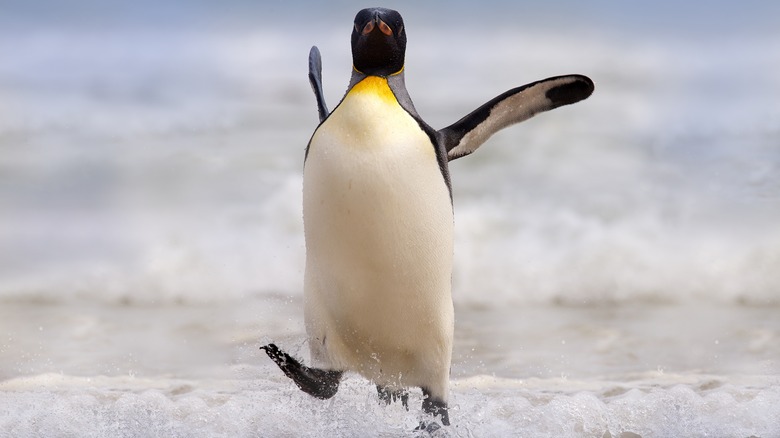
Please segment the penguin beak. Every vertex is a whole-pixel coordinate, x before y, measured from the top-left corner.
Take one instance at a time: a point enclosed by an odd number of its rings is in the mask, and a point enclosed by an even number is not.
[[[370,20],[364,27],[360,33],[365,36],[371,33],[375,27],[375,20]]]
[[[387,36],[391,36],[393,32],[389,25],[382,20],[378,17],[373,18],[375,19],[369,21],[363,28],[363,29],[359,31],[362,35],[366,36],[370,34],[375,28],[378,28],[380,32]]]
[[[378,27],[381,32],[387,36],[391,36],[393,32],[389,25],[388,25],[383,21],[381,19],[377,18],[376,20],[377,24]]]

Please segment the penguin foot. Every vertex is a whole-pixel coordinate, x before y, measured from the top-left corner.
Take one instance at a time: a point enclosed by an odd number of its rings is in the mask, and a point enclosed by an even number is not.
[[[392,390],[387,388],[380,385],[376,385],[379,397],[387,406],[392,402],[401,401],[404,407],[408,412],[408,392],[405,390]]]
[[[434,417],[440,416],[442,424],[446,426],[450,425],[448,414],[448,408],[447,403],[437,398],[435,398],[423,387],[423,396],[422,408],[425,413],[433,416]]]
[[[416,438],[439,438],[448,437],[449,435],[446,430],[437,422],[433,422],[427,423],[423,421],[418,427],[414,429],[414,432],[417,432]]]
[[[279,367],[301,390],[319,399],[328,399],[332,397],[336,394],[343,373],[342,371],[326,370],[307,367],[280,349],[274,344],[270,344],[260,347]]]

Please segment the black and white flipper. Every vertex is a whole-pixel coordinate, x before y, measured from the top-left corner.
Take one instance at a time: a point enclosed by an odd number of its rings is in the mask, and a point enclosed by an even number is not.
[[[528,119],[539,113],[581,101],[590,96],[594,90],[594,84],[588,77],[580,75],[567,75],[549,78],[512,89],[496,97],[453,124],[438,131],[438,140],[445,147],[449,161],[471,154],[491,136],[501,129]]]
[[[329,113],[325,101],[322,83],[322,65],[321,56],[317,46],[312,46],[309,55],[309,79],[311,86],[316,98],[320,122],[324,121]]]

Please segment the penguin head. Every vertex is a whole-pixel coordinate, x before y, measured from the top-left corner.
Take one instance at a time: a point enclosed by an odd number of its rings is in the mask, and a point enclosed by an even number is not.
[[[369,8],[359,11],[356,15],[351,39],[353,60],[353,65],[356,70],[367,75],[386,76],[398,73],[403,69],[404,63],[406,43],[406,36],[402,17],[397,11],[383,8]]]

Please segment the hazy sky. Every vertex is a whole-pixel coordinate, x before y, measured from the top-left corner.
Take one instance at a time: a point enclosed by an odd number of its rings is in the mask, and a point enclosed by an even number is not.
[[[757,34],[777,34],[776,17],[780,15],[780,3],[759,0],[733,1],[684,2],[668,0],[650,2],[603,0],[583,2],[570,0],[517,2],[508,0],[426,2],[399,0],[382,2],[381,6],[397,9],[409,19],[438,21],[440,25],[469,19],[483,26],[523,26],[566,29],[573,27],[601,30],[628,31],[710,36],[723,36],[733,32]],[[344,0],[329,2],[302,1],[292,2],[267,2],[244,0],[230,0],[218,2],[195,0],[108,2],[97,0],[81,0],[65,2],[53,0],[17,1],[4,3],[0,23],[7,29],[65,26],[117,28],[115,26],[190,27],[197,29],[248,27],[263,25],[296,26],[296,30],[330,24],[337,20],[350,19],[359,9],[377,4]]]

